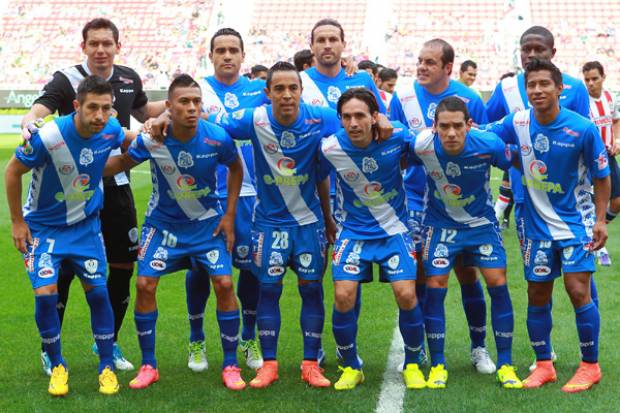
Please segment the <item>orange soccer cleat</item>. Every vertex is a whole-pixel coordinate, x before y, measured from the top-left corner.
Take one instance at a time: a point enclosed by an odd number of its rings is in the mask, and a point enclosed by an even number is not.
[[[582,361],[573,377],[563,386],[561,390],[568,393],[575,393],[587,390],[600,382],[602,375],[600,367],[598,363],[588,363]]]
[[[536,361],[536,368],[532,372],[523,382],[523,388],[538,388],[549,382],[553,382],[557,381],[557,376],[553,364],[552,360],[546,360],[542,361]]]
[[[257,374],[255,378],[249,382],[252,388],[264,388],[269,386],[278,379],[278,365],[277,360],[264,360],[263,365],[260,369],[257,370]]]
[[[313,360],[303,360],[301,367],[301,379],[311,386],[320,388],[323,387],[330,387],[331,383],[328,379],[324,377],[323,373],[323,369],[319,367],[318,362]]]

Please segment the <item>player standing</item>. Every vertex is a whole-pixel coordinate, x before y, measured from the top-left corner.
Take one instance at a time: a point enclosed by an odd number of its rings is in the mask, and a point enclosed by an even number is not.
[[[418,133],[431,127],[434,120],[436,107],[442,99],[455,95],[465,101],[469,113],[476,125],[488,122],[484,104],[478,95],[466,86],[450,78],[454,62],[454,50],[450,44],[441,39],[432,39],[424,44],[419,54],[415,82],[396,91],[391,101],[390,118],[402,122]],[[471,362],[480,373],[493,374],[496,369],[485,347],[486,327],[486,306],[482,286],[477,277],[475,268],[458,264],[454,268],[461,285],[462,302],[469,325],[471,344]],[[405,184],[408,198],[409,224],[417,251],[421,250],[423,207],[425,180],[423,168],[412,166],[406,171]],[[426,289],[422,273],[423,269],[419,267],[417,287],[418,300],[423,303]]]
[[[106,259],[98,213],[103,203],[102,175],[108,155],[123,143],[125,135],[118,121],[112,118],[114,92],[111,84],[99,77],[88,76],[78,84],[73,114],[59,117],[45,125],[21,145],[7,165],[5,180],[15,246],[23,253],[27,271],[35,294],[35,318],[43,344],[43,349],[49,358],[51,373],[48,392],[55,396],[64,396],[69,392],[67,364],[61,353],[61,325],[57,306],[59,302],[58,281],[61,262],[65,261],[80,278],[90,310],[93,335],[99,351],[99,392],[114,395],[119,389],[113,359],[114,318],[106,285]],[[27,200],[22,212],[20,208],[22,191],[21,177],[32,169],[32,177]]]
[[[27,126],[34,120],[45,117],[57,111],[61,116],[74,112],[73,104],[79,83],[86,77],[92,74],[106,79],[114,89],[114,108],[118,120],[123,127],[129,129],[131,115],[141,122],[151,117],[158,116],[164,109],[164,102],[148,102],[142,87],[141,77],[129,67],[114,64],[115,57],[120,51],[121,45],[118,28],[109,19],[97,18],[87,23],[82,30],[83,41],[81,47],[86,59],[84,63],[69,67],[56,72],[52,80],[44,86],[43,93],[33,104],[29,112],[22,120],[23,133],[26,140],[29,136]],[[138,249],[138,233],[135,207],[128,177],[124,172],[112,177],[104,178],[104,203],[100,214],[109,270],[107,285],[114,316],[114,364],[118,370],[133,370],[132,364],[125,359],[118,343],[118,333],[122,325],[130,297],[129,288]],[[58,310],[61,325],[64,316],[71,282],[74,276],[72,269],[68,267],[59,273],[58,286],[59,301]],[[48,355],[43,350],[41,357],[46,373],[51,374]],[[112,153],[119,154],[120,150]]]
[[[344,218],[334,248],[332,267],[334,281],[335,299],[333,314],[333,331],[339,351],[343,358],[342,375],[334,385],[336,390],[351,390],[365,379],[357,352],[357,335],[358,315],[355,310],[357,292],[361,282],[372,281],[373,262],[380,266],[380,282],[390,282],[399,308],[399,326],[404,341],[405,361],[403,375],[406,387],[419,389],[426,387],[424,376],[417,365],[424,338],[423,316],[415,295],[416,264],[413,243],[408,234],[406,202],[400,165],[401,157],[407,152],[409,132],[401,123],[395,123],[395,134],[387,141],[380,143],[376,142],[379,107],[375,96],[368,89],[354,88],[343,93],[338,102],[338,110],[344,129],[324,140],[321,146],[321,161],[326,167],[321,169],[327,174],[330,169],[336,169],[338,191],[342,194],[337,207]]]
[[[240,318],[232,281],[231,252],[234,241],[234,223],[237,201],[243,174],[242,164],[233,141],[222,129],[201,119],[202,95],[200,87],[190,76],[181,74],[169,86],[166,105],[170,113],[172,124],[163,144],[155,141],[147,134],[139,135],[127,152],[120,156],[111,158],[106,166],[106,175],[133,167],[149,159],[154,185],[142,230],[138,262],[137,297],[134,317],[142,356],[142,365],[138,374],[130,383],[131,388],[144,388],[159,380],[155,350],[155,331],[158,314],[156,299],[157,285],[161,276],[192,266],[200,268],[199,275],[210,276],[217,299],[217,316],[224,355],[222,377],[224,383],[230,390],[241,390],[246,386],[240,375],[236,356]],[[229,167],[227,208],[223,216],[216,192],[216,171],[218,163]]]
[[[528,282],[528,306],[527,325],[532,347],[536,354],[536,367],[524,383],[525,388],[535,388],[557,380],[552,358],[550,335],[552,327],[551,298],[555,279],[563,275],[564,285],[575,310],[577,329],[582,360],[574,376],[561,389],[566,392],[580,392],[588,389],[601,380],[601,371],[598,362],[598,347],[600,320],[598,306],[593,303],[590,288],[590,278],[595,269],[594,252],[605,244],[607,237],[605,214],[610,193],[610,185],[607,152],[596,127],[590,120],[559,105],[563,84],[561,71],[548,60],[531,59],[527,65],[524,77],[527,95],[533,108],[511,114],[490,128],[505,141],[519,146],[524,188],[524,237],[523,254],[525,278]],[[591,224],[587,211],[596,210],[595,222]],[[594,209],[592,203],[590,178],[594,183]]]

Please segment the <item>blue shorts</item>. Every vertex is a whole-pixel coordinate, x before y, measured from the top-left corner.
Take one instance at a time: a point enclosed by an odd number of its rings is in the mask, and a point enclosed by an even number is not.
[[[157,277],[183,269],[200,268],[211,276],[232,275],[232,259],[227,250],[223,233],[213,238],[213,233],[222,217],[218,216],[206,220],[180,224],[156,223],[145,222],[142,228],[138,261],[138,275],[143,276]]]
[[[409,209],[408,214],[407,225],[409,229],[409,234],[414,243],[415,249],[416,252],[421,253],[422,249],[423,233],[423,223],[424,213],[423,211],[413,210]]]
[[[250,254],[251,242],[251,233],[254,209],[255,202],[256,198],[252,196],[244,196],[238,198],[237,211],[235,218],[235,240],[232,257],[233,266],[241,270],[251,270],[251,258]],[[221,206],[226,212],[226,199],[220,199]]]
[[[252,270],[261,283],[277,283],[283,279],[287,267],[291,267],[302,280],[321,280],[324,272],[327,243],[323,223],[313,223],[308,225],[289,227],[276,227],[255,225],[252,235]]]
[[[39,225],[32,223],[28,223],[33,239],[33,244],[28,246],[28,252],[23,255],[26,267],[33,289],[49,285],[57,284],[58,275],[61,262],[67,263],[84,283],[94,286],[106,285],[107,264],[105,248],[101,231],[101,223],[97,216],[88,218],[73,225],[60,227]]]
[[[581,272],[589,272],[593,273],[595,270],[595,257],[588,249],[590,244],[577,241],[573,239],[556,241],[546,240],[536,240],[526,239],[524,243],[523,259],[524,261],[524,273],[526,281],[539,282],[545,282],[552,281],[556,278],[560,277],[562,273]]]
[[[485,225],[480,227],[464,229],[452,229],[429,227],[425,227],[425,238],[422,258],[426,276],[443,275],[448,274],[454,265],[455,258],[461,254],[468,258],[463,260],[465,265],[483,268],[506,268],[506,254],[504,249],[500,229],[495,225]]]
[[[408,234],[404,233],[384,238],[368,240],[356,240],[348,238],[339,238],[334,247],[332,258],[332,273],[334,281],[348,280],[362,282],[369,282],[373,280],[373,263],[378,263],[380,270],[379,281],[384,282],[393,282],[403,280],[416,280],[417,267],[414,243]]]

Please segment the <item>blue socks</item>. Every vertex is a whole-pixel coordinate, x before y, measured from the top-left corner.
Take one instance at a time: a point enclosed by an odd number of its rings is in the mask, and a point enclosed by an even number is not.
[[[357,355],[356,341],[357,329],[357,315],[354,308],[347,312],[340,312],[334,307],[332,317],[332,328],[337,347],[343,358],[343,367],[350,367],[357,370],[361,369]]]
[[[42,341],[43,347],[51,360],[52,368],[61,364],[66,365],[61,353],[60,321],[56,307],[58,300],[58,294],[53,294],[49,295],[35,295],[35,319]]]
[[[600,328],[600,316],[598,308],[593,302],[591,302],[579,308],[575,309],[577,330],[578,332],[580,349],[582,354],[582,361],[590,363],[596,363],[598,360],[599,336]]]
[[[281,320],[279,302],[283,288],[282,284],[272,283],[263,283],[260,287],[259,299],[257,309],[257,322],[259,333],[260,342],[264,360],[275,360],[277,352],[277,344],[280,330]]]
[[[486,327],[486,305],[482,286],[479,279],[473,284],[461,284],[461,293],[464,310],[469,325],[471,344],[472,348],[479,347],[485,347]]]
[[[427,287],[426,283],[416,283],[416,296],[418,304],[419,308],[420,307],[421,311],[424,311],[426,299],[426,295]]]
[[[216,313],[219,327],[223,353],[223,368],[231,365],[236,366],[238,365],[236,356],[238,343],[240,321],[239,310],[225,311],[218,311]]]
[[[514,326],[514,321],[513,310],[509,292],[507,285],[488,288],[488,291],[491,298],[491,314],[492,324],[498,356],[497,363],[498,368],[504,365],[512,365],[512,341]]]
[[[241,336],[242,340],[248,340],[255,339],[257,304],[258,304],[260,284],[257,278],[248,270],[240,270],[237,286],[237,295],[241,304],[242,315],[243,319]]]
[[[114,331],[114,316],[110,302],[106,286],[97,286],[85,294],[90,309],[92,333],[96,343],[100,361],[99,366],[99,374],[107,367],[114,370],[113,355]]]
[[[549,303],[543,306],[536,306],[528,305],[527,323],[527,327],[532,347],[535,352],[537,361],[551,360],[551,347],[550,336],[552,328],[551,303]]]
[[[591,293],[591,297],[593,302],[597,308],[601,308],[599,306],[598,293],[596,285],[594,278],[594,274],[592,272],[590,279],[591,279],[590,283]]]
[[[426,293],[426,307],[424,312],[424,316],[428,346],[431,358],[432,367],[440,364],[446,364],[444,352],[445,340],[445,330],[446,326],[444,302],[447,292],[447,288],[427,288]]]
[[[321,337],[323,329],[325,314],[323,303],[323,291],[321,282],[312,282],[307,284],[298,285],[298,289],[301,297],[302,303],[300,318],[300,323],[303,337],[304,349],[304,360],[317,360],[318,352],[321,345]]]
[[[207,301],[210,294],[210,278],[206,273],[197,269],[187,271],[185,280],[186,292],[186,299],[188,311],[188,316],[190,327],[190,342],[200,341],[204,341],[205,337],[203,329],[204,313]]]
[[[141,364],[144,365],[148,364],[157,369],[157,363],[155,357],[155,335],[156,331],[155,328],[158,315],[158,311],[156,310],[148,313],[140,313],[136,311],[134,313],[134,318],[140,347],[142,354],[142,360]]]
[[[399,309],[399,327],[404,342],[405,360],[405,365],[413,363],[418,363],[420,352],[423,348],[424,334],[424,318],[419,304],[409,310]]]

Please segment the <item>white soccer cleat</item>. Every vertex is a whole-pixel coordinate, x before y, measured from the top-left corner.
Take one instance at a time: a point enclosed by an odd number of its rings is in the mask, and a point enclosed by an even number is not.
[[[246,365],[251,369],[255,370],[260,369],[263,365],[263,361],[262,354],[259,347],[258,342],[255,338],[250,340],[239,340],[239,346],[244,356],[246,361]]]
[[[40,357],[42,365],[43,370],[46,375],[50,377],[52,376],[52,368],[51,361],[47,353],[48,352],[42,351],[40,355]]]
[[[196,372],[200,372],[204,371],[208,369],[208,364],[206,356],[206,347],[204,341],[196,341],[194,342],[190,342],[189,347],[188,366],[192,371]]]
[[[476,347],[471,350],[471,360],[472,364],[480,374],[492,374],[496,372],[496,367],[491,359],[487,350],[485,347]]]
[[[125,358],[118,344],[114,342],[113,347],[113,362],[116,370],[125,371],[130,371],[134,369],[133,364]]]
[[[611,263],[612,264],[610,255],[608,251],[605,247],[603,247],[596,253],[598,264],[602,266],[611,266]]]

